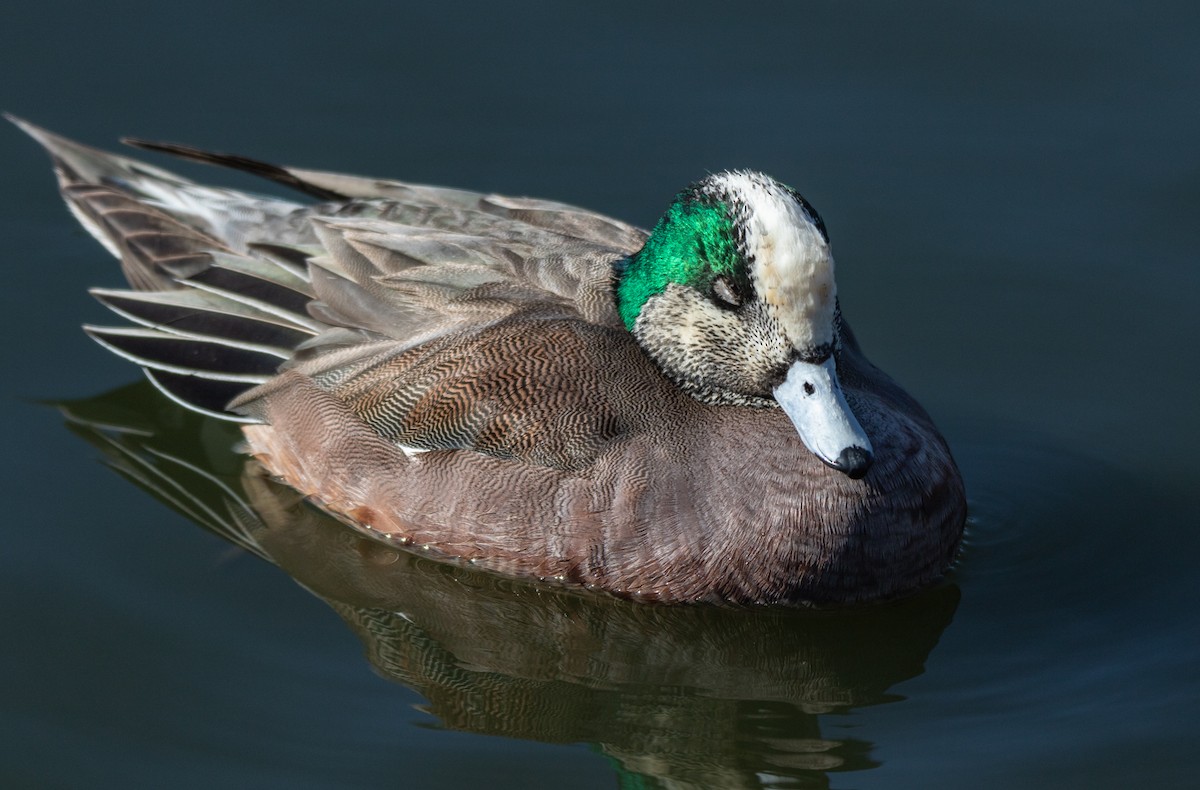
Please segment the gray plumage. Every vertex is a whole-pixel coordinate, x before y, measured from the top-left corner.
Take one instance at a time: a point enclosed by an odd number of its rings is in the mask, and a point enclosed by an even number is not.
[[[244,429],[252,452],[275,474],[350,522],[376,535],[505,573],[548,578],[656,601],[847,602],[890,597],[930,583],[943,573],[955,555],[966,514],[961,480],[946,444],[922,408],[863,356],[848,327],[841,324],[835,358],[846,399],[874,445],[875,463],[863,479],[853,480],[815,459],[780,409],[704,403],[684,393],[658,369],[620,320],[614,297],[614,263],[638,252],[647,234],[622,222],[561,204],[286,168],[179,146],[139,144],[191,158],[250,170],[321,198],[311,205],[201,186],[171,173],[77,144],[13,119],[50,151],[64,196],[77,218],[118,257],[133,291],[95,290],[97,298],[138,326],[120,329],[88,327],[93,338],[142,366],[161,389],[193,409],[251,422]]]

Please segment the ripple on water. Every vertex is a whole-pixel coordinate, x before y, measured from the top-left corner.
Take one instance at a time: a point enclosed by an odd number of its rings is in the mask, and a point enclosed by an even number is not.
[[[1187,497],[1140,473],[1010,430],[1003,436],[956,443],[956,454],[967,481],[971,513],[962,553],[952,578],[962,589],[962,605],[937,655],[943,666],[933,678],[929,701],[940,701],[973,722],[1018,720],[1034,734],[1040,731],[1042,717],[1077,723],[1075,731],[1057,738],[1091,743],[1139,712],[1145,700],[1170,696],[1170,690],[1188,684],[1186,664],[1200,657],[1200,638],[1181,651],[1181,637],[1196,630],[1194,573],[1189,566],[1198,542],[1195,530],[1184,528],[1189,510]]]
[[[1009,597],[1016,606],[1036,594],[1043,605],[1065,597],[1072,602],[1081,594],[1097,601],[1118,590],[1123,597],[1150,592],[1171,549],[1164,541],[1165,533],[1154,524],[1171,525],[1179,501],[1144,477],[1099,458],[1093,458],[1025,436],[1012,436],[964,444],[955,449],[967,481],[970,513],[962,553],[954,574],[960,582],[982,594]]]

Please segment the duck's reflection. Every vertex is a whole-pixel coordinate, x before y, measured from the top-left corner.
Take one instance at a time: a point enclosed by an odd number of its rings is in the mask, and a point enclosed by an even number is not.
[[[612,759],[628,787],[825,787],[829,773],[874,767],[867,740],[822,737],[819,716],[900,699],[889,688],[922,672],[923,664],[956,609],[959,591],[948,585],[901,602],[834,612],[655,606],[527,584],[429,560],[366,537],[322,513],[235,452],[237,428],[176,408],[143,383],[88,400],[59,404],[73,430],[103,449],[113,468],[212,531],[274,563],[334,608],[364,643],[369,660],[383,675],[412,687],[429,700],[428,711],[451,729],[552,742],[588,742]]]

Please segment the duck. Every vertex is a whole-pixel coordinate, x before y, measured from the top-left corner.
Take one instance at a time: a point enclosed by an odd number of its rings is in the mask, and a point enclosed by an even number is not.
[[[299,201],[201,184],[146,162],[93,148],[8,116],[49,153],[62,195],[74,216],[120,263],[128,288],[93,288],[91,294],[128,324],[83,327],[100,345],[138,365],[163,393],[188,409],[240,423],[247,453],[275,477],[360,532],[440,561],[468,564],[491,572],[661,604],[842,605],[892,599],[937,583],[956,560],[967,512],[963,480],[946,441],[919,403],[866,358],[840,307],[828,230],[814,207],[794,189],[758,171],[734,170],[710,174],[681,190],[650,231],[560,202],[289,167],[183,145],[125,139],[136,148],[250,172],[299,192]]]

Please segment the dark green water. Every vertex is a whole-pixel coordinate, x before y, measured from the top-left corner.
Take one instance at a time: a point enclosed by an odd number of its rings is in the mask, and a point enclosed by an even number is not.
[[[754,166],[796,186],[822,211],[836,249],[841,302],[870,357],[907,386],[939,421],[965,473],[973,512],[963,557],[947,585],[894,605],[832,613],[671,610],[599,601],[474,576],[368,547],[241,469],[224,428],[165,408],[134,370],[85,339],[77,324],[107,319],[84,289],[119,283],[118,269],[60,205],[45,158],[15,130],[0,128],[0,231],[7,243],[3,308],[3,477],[8,505],[0,567],[0,787],[607,787],[1062,788],[1195,787],[1200,771],[1200,582],[1194,463],[1200,374],[1200,222],[1200,13],[1189,3],[799,5],[752,12],[709,3],[562,8],[546,4],[304,4],[106,7],[48,2],[7,10],[0,31],[0,108],[96,145],[125,134],[186,142],[299,165],[560,199],[649,225],[676,190],[709,170]],[[269,562],[201,528],[98,460],[150,481],[189,475],[153,451],[184,457],[216,478],[193,474],[186,490],[214,515],[243,517],[241,538]]]

